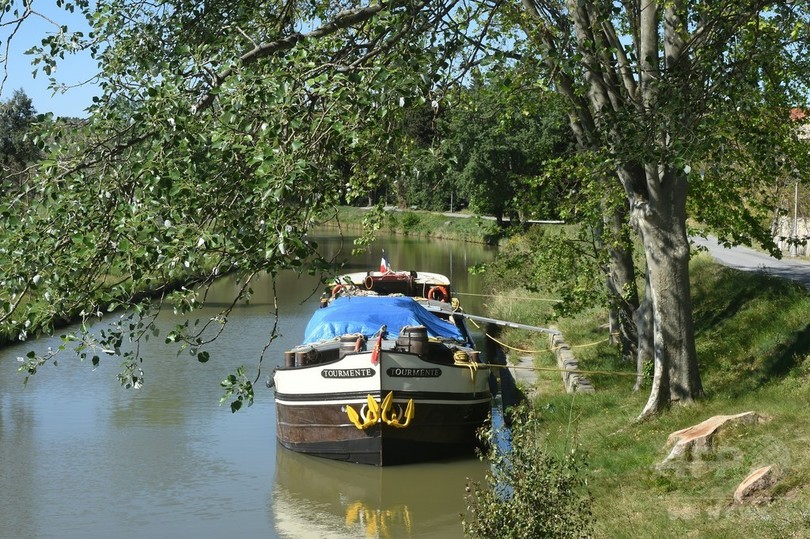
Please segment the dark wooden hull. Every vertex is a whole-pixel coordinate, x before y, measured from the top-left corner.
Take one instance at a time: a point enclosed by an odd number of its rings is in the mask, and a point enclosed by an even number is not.
[[[416,355],[383,353],[379,366],[369,367],[368,358],[360,354],[346,359],[346,364],[334,363],[324,366],[311,366],[276,372],[276,396],[277,438],[283,446],[294,451],[337,460],[382,466],[437,460],[472,454],[478,445],[477,431],[487,422],[491,409],[487,369],[471,369],[465,366],[439,365],[422,360]],[[389,393],[393,393],[393,410],[400,424],[404,423],[408,400],[413,400],[413,417],[406,427],[398,428],[382,421],[360,428],[350,420],[347,408],[351,407],[365,419],[369,398],[380,404]],[[319,369],[356,371],[358,363],[374,370],[373,375],[353,380],[325,380]],[[389,376],[392,364],[397,369],[430,369],[438,374],[429,378]]]
[[[347,420],[344,406],[333,404],[302,406],[277,405],[277,438],[282,445],[294,451],[337,460],[380,466],[422,462],[471,455],[478,444],[477,430],[487,421],[491,407],[488,399],[483,402],[475,402],[467,404],[432,404],[415,400],[416,415],[411,425],[402,429],[379,423],[365,429],[359,429]]]

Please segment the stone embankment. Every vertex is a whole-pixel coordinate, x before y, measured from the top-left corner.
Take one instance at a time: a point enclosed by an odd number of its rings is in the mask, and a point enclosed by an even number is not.
[[[550,348],[554,351],[558,368],[561,374],[563,384],[567,393],[581,392],[590,393],[596,391],[589,379],[580,373],[579,364],[574,355],[570,346],[565,340],[562,334],[550,334]],[[527,396],[531,398],[536,391],[537,377],[537,371],[534,365],[534,355],[523,355],[518,358],[518,362],[510,366],[509,370],[515,380]]]
[[[551,334],[550,340],[551,349],[554,351],[558,367],[561,371],[563,383],[567,392],[572,393],[576,392],[593,393],[595,389],[589,379],[580,373],[579,364],[574,355],[570,346],[565,340],[562,334]]]

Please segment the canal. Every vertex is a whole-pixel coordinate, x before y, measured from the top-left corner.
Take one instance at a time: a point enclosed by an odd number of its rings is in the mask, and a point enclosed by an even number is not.
[[[205,364],[163,342],[168,331],[183,320],[164,312],[159,318],[160,336],[141,345],[145,385],[139,390],[125,390],[117,382],[121,359],[105,356],[97,368],[68,354],[60,356],[58,366],[46,365],[24,387],[18,359],[32,349],[40,352],[59,346],[59,338],[44,339],[0,349],[0,538],[157,538],[192,537],[335,538],[376,537],[463,538],[459,515],[464,509],[464,489],[467,478],[482,479],[485,465],[474,458],[385,469],[328,461],[292,453],[276,445],[273,394],[264,383],[284,351],[300,341],[306,321],[318,304],[321,289],[316,277],[284,273],[276,279],[280,337],[271,343],[265,354],[254,405],[233,415],[227,405],[220,406],[220,381],[242,364],[253,377],[274,321],[273,288],[268,278],[254,283],[251,303],[235,308],[222,335],[207,348],[213,360]],[[480,277],[468,274],[469,266],[490,260],[495,252],[481,245],[397,237],[379,239],[365,255],[351,256],[352,238],[318,237],[322,252],[350,258],[349,271],[377,268],[384,247],[393,269],[433,271],[446,274],[453,282],[467,312],[486,315],[480,293]],[[226,277],[208,293],[206,307],[194,315],[204,320],[216,315],[239,284]]]

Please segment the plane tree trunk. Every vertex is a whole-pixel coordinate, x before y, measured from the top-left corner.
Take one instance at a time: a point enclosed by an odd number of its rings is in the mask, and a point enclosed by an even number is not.
[[[674,401],[687,402],[703,396],[703,390],[698,368],[695,344],[689,276],[689,245],[686,229],[686,179],[684,174],[669,171],[653,178],[656,197],[650,201],[637,201],[632,211],[640,233],[644,247],[650,285],[653,328],[653,344],[654,374],[650,396],[640,416],[644,418],[661,411]]]
[[[635,313],[639,306],[639,298],[636,280],[636,272],[633,254],[632,241],[627,224],[627,205],[625,204],[609,213],[605,225],[610,234],[610,240],[607,246],[610,259],[607,278],[607,286],[614,300],[611,318],[611,337],[617,337],[622,351],[622,357],[629,362],[636,356],[638,337],[638,333],[634,319]]]
[[[689,132],[694,119],[690,109],[679,110],[673,115],[666,106],[673,96],[688,96],[689,50],[686,43],[685,4],[678,0],[659,5],[658,0],[644,0],[638,5],[625,4],[628,35],[632,36],[632,47],[624,48],[610,13],[603,4],[564,0],[564,17],[559,4],[534,0],[523,0],[523,6],[538,26],[533,34],[541,49],[548,71],[553,74],[556,90],[568,99],[572,128],[586,149],[595,148],[605,151],[616,166],[616,177],[624,190],[629,210],[629,220],[641,238],[648,272],[647,303],[651,325],[636,326],[640,354],[649,349],[651,343],[654,374],[650,397],[640,416],[644,418],[668,407],[672,401],[688,401],[701,396],[703,392],[697,364],[688,267],[689,249],[686,227],[687,174],[673,158],[674,133]],[[573,56],[578,64],[569,71],[558,66]],[[620,260],[619,253],[611,253],[613,263]],[[617,262],[610,270],[629,266]],[[556,39],[557,35],[567,36],[564,42]]]
[[[634,321],[638,336],[636,356],[637,377],[633,391],[639,391],[643,385],[645,373],[645,364],[652,361],[654,357],[653,332],[652,305],[652,292],[650,287],[649,274],[648,271],[645,277],[645,291],[638,308],[634,313]]]

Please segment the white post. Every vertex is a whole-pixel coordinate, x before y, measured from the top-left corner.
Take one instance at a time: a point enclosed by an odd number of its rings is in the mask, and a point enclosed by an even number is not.
[[[793,257],[798,255],[798,247],[797,243],[799,234],[798,231],[798,192],[799,180],[797,179],[795,184],[794,199],[794,221],[793,226],[792,237],[793,243],[791,244],[790,253]]]

